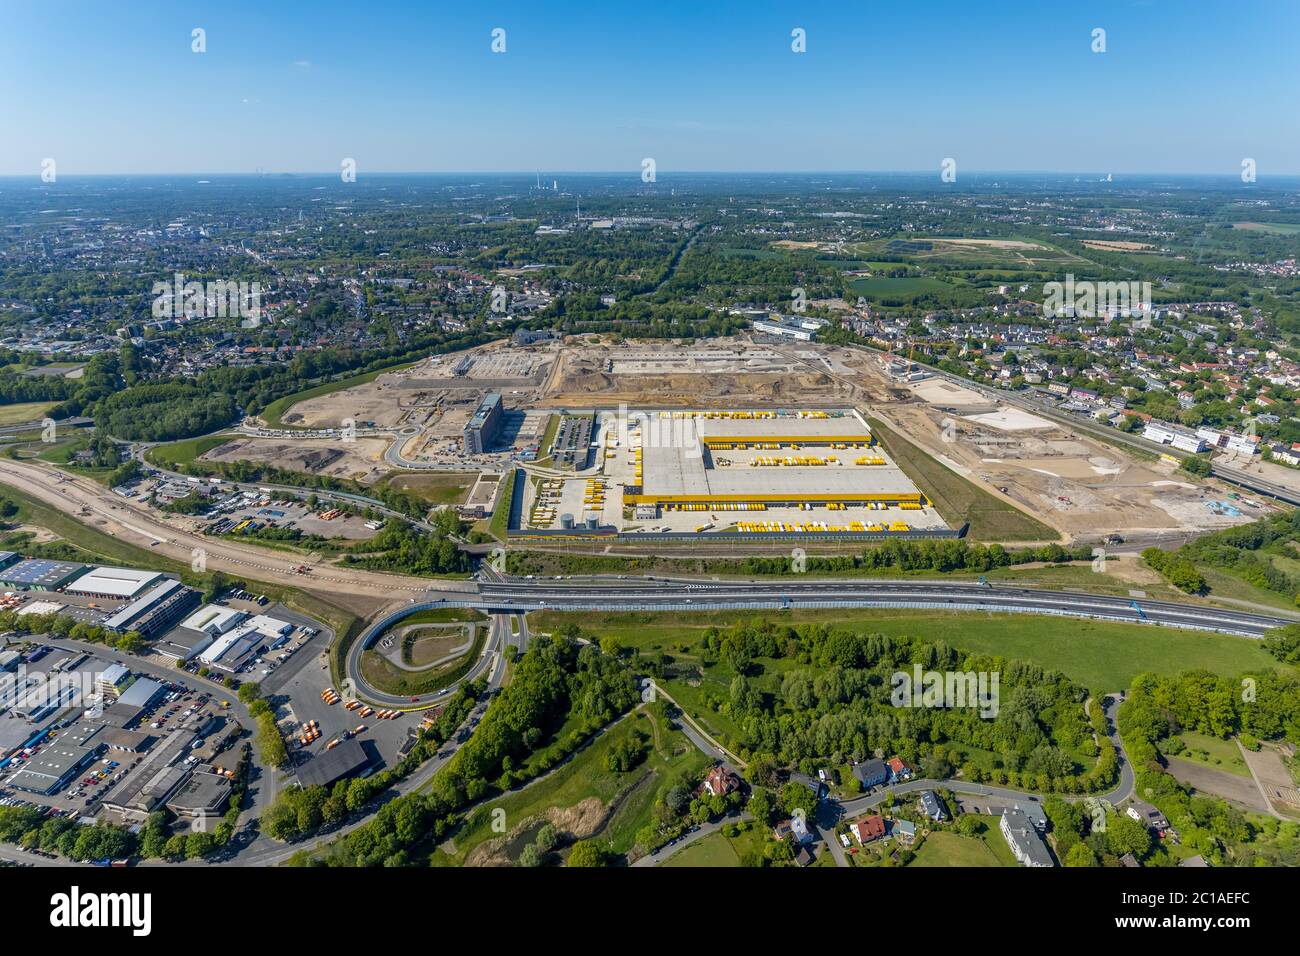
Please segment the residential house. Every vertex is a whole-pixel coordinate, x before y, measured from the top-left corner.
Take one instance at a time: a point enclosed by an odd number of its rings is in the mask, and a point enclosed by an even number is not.
[[[1153,805],[1140,801],[1135,800],[1125,808],[1125,813],[1134,820],[1143,824],[1149,828],[1158,831],[1166,831],[1169,827],[1169,823],[1162,813]]]
[[[1005,809],[999,822],[999,829],[1016,859],[1024,866],[1033,867],[1052,867],[1054,863],[1048,850],[1037,830],[1021,810],[1013,807]]]
[[[805,818],[801,815],[797,815],[789,819],[781,821],[774,827],[774,835],[776,839],[782,840],[792,836],[796,844],[803,845],[811,844],[816,839]]]
[[[726,766],[720,764],[713,767],[707,774],[704,780],[703,787],[710,794],[714,796],[725,796],[739,789],[741,784],[740,778]]]
[[[863,791],[868,791],[875,787],[884,785],[888,783],[890,774],[889,768],[883,760],[877,759],[872,759],[856,764],[853,768],[853,774]]]
[[[890,827],[890,835],[894,837],[900,844],[906,845],[910,845],[914,843],[916,838],[916,828],[914,824],[906,820],[892,820]]]
[[[941,801],[931,790],[921,791],[919,801],[922,812],[931,820],[937,822],[942,822],[948,820],[948,814]]]
[[[850,831],[856,838],[860,844],[864,845],[886,836],[886,829],[883,817],[876,815],[872,815],[850,824]]]

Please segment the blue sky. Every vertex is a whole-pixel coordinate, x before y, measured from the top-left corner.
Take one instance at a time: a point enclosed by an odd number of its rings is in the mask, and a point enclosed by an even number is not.
[[[42,158],[55,158],[60,174],[325,172],[354,157],[359,171],[639,171],[643,156],[655,158],[661,178],[676,170],[936,170],[946,156],[966,170],[1237,173],[1244,157],[1256,158],[1260,175],[1300,173],[1300,3],[1295,0],[1158,0],[1110,2],[886,1],[816,3],[537,0],[526,4],[409,2],[231,2],[7,0],[0,8],[0,175],[38,175]],[[191,53],[191,29],[206,29],[207,53]],[[806,29],[807,53],[791,52],[791,29]],[[1090,51],[1093,28],[1106,29],[1107,53]],[[506,29],[506,53],[491,53],[491,30]]]

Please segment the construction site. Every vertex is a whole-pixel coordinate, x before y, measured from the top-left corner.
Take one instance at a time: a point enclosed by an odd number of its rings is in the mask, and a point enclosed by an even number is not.
[[[911,401],[886,404],[873,410],[877,417],[939,463],[1061,532],[1069,540],[1100,536],[1212,530],[1258,519],[1273,509],[1264,501],[1245,497],[1229,508],[1222,503],[1229,490],[1194,478],[1179,470],[1177,461],[1156,456],[1140,457],[1022,409],[991,399],[955,383],[932,378],[908,385]]]
[[[860,348],[742,335],[699,342],[630,342],[592,334],[522,343],[502,341],[438,357],[294,403],[281,415],[284,425],[328,429],[352,420],[361,436],[327,462],[308,455],[338,445],[327,438],[242,439],[213,450],[210,457],[284,461],[296,453],[304,471],[373,480],[401,470],[506,472],[521,467],[527,477],[512,503],[514,533],[555,534],[577,530],[641,535],[695,533],[956,534],[969,518],[940,487],[957,480],[998,505],[1034,517],[1066,542],[1134,532],[1172,533],[1227,526],[1259,517],[1270,506],[1247,499],[1224,506],[1225,489],[1180,473],[1174,461],[1138,456],[1030,412],[988,393],[937,376],[901,357]],[[467,448],[467,428],[490,402],[500,406],[500,415],[475,448]],[[869,419],[887,429],[888,449],[868,425]],[[1040,524],[1033,540],[1052,540]],[[1000,540],[994,527],[981,538]]]

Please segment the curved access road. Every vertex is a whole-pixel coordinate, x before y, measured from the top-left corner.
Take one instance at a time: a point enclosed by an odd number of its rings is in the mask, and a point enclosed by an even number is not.
[[[350,646],[344,667],[356,696],[374,705],[409,712],[431,708],[449,697],[463,683],[488,675],[489,691],[499,687],[505,669],[500,666],[505,648],[518,642],[521,634],[526,637],[527,631],[513,632],[508,614],[494,614],[489,621],[487,638],[477,660],[463,677],[432,693],[410,696],[396,695],[379,690],[365,680],[361,667],[361,655],[371,647],[380,635],[405,618],[422,611],[467,606],[467,602],[453,594],[452,600],[442,599],[411,603],[388,614],[369,626]]]

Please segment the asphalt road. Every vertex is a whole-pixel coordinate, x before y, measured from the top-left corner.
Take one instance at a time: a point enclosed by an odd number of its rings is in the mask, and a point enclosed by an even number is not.
[[[0,483],[10,484],[86,525],[145,549],[150,549],[189,566],[197,552],[202,551],[208,570],[219,570],[234,576],[309,590],[370,596],[398,592],[422,594],[435,585],[441,590],[473,589],[470,582],[436,581],[426,578],[326,565],[314,567],[309,573],[299,574],[294,569],[304,564],[301,556],[195,533],[157,517],[157,512],[122,497],[92,480],[23,462],[0,458]]]
[[[522,582],[516,579],[508,582],[481,582],[478,596],[468,600],[475,607],[517,613],[544,609],[566,611],[593,610],[700,611],[720,609],[885,607],[1032,613],[1164,625],[1260,638],[1271,628],[1293,623],[1289,618],[1175,602],[1140,600],[1078,592],[937,581],[860,580],[810,581],[784,579],[771,581],[714,582],[654,580],[590,582],[582,580]]]
[[[479,658],[465,676],[434,693],[415,696],[402,696],[385,693],[368,684],[363,678],[360,665],[361,656],[385,630],[406,617],[423,610],[436,610],[447,606],[443,601],[412,603],[389,614],[370,626],[351,645],[345,664],[346,674],[352,679],[356,694],[367,702],[384,707],[408,711],[428,708],[449,697],[461,683],[474,680],[486,673],[490,675],[490,680],[498,680],[504,668],[499,666],[505,646],[518,644],[512,633],[510,615],[494,613],[489,622],[489,634]],[[527,635],[526,624],[521,624],[520,636],[526,641]]]

